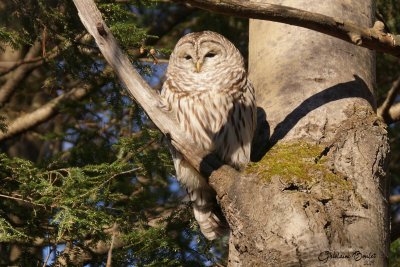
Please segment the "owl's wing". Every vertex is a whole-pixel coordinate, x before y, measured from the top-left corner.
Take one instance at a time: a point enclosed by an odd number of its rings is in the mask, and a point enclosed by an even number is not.
[[[166,80],[163,85],[160,93],[161,99],[159,105],[160,108],[167,112],[170,112],[172,109],[171,95],[171,91],[170,89],[171,83]]]
[[[249,128],[250,133],[251,131],[251,136],[253,136],[255,132],[256,128],[257,120],[257,108],[255,96],[255,91],[254,87],[249,79],[248,78],[245,87],[245,93],[244,91],[246,105],[250,107],[251,113],[251,118],[250,122],[251,124]]]

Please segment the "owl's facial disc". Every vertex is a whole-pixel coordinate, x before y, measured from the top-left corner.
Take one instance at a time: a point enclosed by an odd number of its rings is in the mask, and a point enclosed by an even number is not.
[[[201,40],[198,42],[187,41],[180,44],[178,56],[179,66],[184,69],[188,70],[193,73],[199,73],[199,74],[215,70],[217,64],[222,61],[225,55],[224,51],[224,47],[219,43],[212,40]]]

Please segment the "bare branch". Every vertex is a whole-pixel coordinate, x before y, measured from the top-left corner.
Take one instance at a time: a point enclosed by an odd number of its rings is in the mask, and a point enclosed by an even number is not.
[[[17,69],[15,71],[0,88],[0,106],[4,105],[4,103],[8,101],[9,98],[15,89],[25,78],[31,70],[32,70],[43,63],[40,61],[29,63],[22,65]],[[28,61],[36,57],[36,55],[40,52],[41,48],[40,42],[36,42],[29,50],[24,59],[24,61]]]
[[[400,202],[400,195],[393,195],[389,197],[389,200],[390,204],[395,204]]]
[[[146,58],[138,58],[138,61],[141,62],[153,63],[154,65],[159,64],[168,64],[169,60],[167,59],[161,59],[157,58],[156,62],[154,59]]]
[[[41,65],[46,61],[52,59],[58,55],[59,53],[59,49],[58,47],[54,47],[50,52],[45,54],[45,56],[29,57],[28,56],[30,53],[30,51],[28,51],[27,55],[24,59],[15,62],[1,62],[3,66],[4,69],[6,70],[0,71],[0,76],[6,75],[7,74],[15,70],[22,65],[28,65],[31,63],[35,63],[37,64],[32,64],[32,68],[35,68]],[[10,65],[12,66],[4,67],[4,66],[5,65]],[[36,49],[37,53],[40,50]],[[8,78],[11,79],[12,77]],[[31,49],[33,48],[32,46]]]
[[[173,145],[184,155],[187,160],[195,169],[208,176],[216,169],[222,165],[218,160],[207,151],[200,150],[197,145],[192,142],[180,128],[172,114],[164,112],[160,106],[161,100],[159,94],[153,90],[142,78],[133,67],[127,56],[121,50],[112,34],[104,22],[98,9],[93,1],[73,0],[78,10],[80,19],[88,31],[94,38],[100,50],[107,61],[130,93],[143,108],[156,126],[165,134],[170,137]],[[233,170],[237,175],[237,172]]]
[[[378,20],[372,28],[362,27],[350,21],[345,21],[324,15],[285,6],[255,2],[239,0],[172,0],[172,2],[189,4],[196,7],[214,12],[240,17],[273,21],[297,26],[309,29],[335,37],[359,46],[390,54],[400,58],[400,36],[391,34],[385,32],[383,23]]]
[[[400,103],[396,103],[398,104],[393,105],[390,109],[388,113],[388,117],[390,118],[390,121],[388,122],[392,123],[400,121]]]
[[[148,35],[151,35],[161,37],[164,33],[169,32],[178,24],[186,20],[196,9],[181,5],[169,10],[167,16],[159,16],[154,19],[148,32]],[[153,45],[161,39],[154,38],[149,38],[145,41],[145,45]]]
[[[5,75],[14,70],[23,64],[34,63],[44,60],[43,59],[42,57],[34,57],[36,58],[28,59],[24,59],[17,61],[6,61],[0,62],[0,68],[6,69],[0,72],[0,76],[1,76]]]
[[[81,99],[88,95],[93,88],[94,87],[85,86],[81,87],[75,88],[72,90],[57,97],[47,103],[34,111],[23,115],[17,118],[8,125],[8,130],[4,133],[0,132],[0,141],[10,138],[16,135],[26,131],[34,127],[58,114],[60,104],[64,103],[67,101],[76,101]]]
[[[32,201],[24,199],[21,197],[10,196],[8,195],[0,194],[0,198],[3,198],[15,200],[18,202],[22,202],[27,203],[34,206],[40,206],[46,208],[46,206],[45,205],[33,203]]]
[[[114,244],[117,231],[117,224],[115,223],[114,222],[113,229],[114,227],[113,232],[111,240],[110,249],[109,247],[107,258],[106,267],[111,267],[112,265],[112,252]]]
[[[393,109],[392,111],[391,109],[400,90],[400,76],[393,82],[392,86],[389,91],[385,100],[381,106],[379,108],[377,112],[380,117],[388,124],[389,124],[395,121],[391,115],[390,113],[393,113]],[[399,119],[400,115],[400,114],[396,115]]]
[[[19,85],[27,76],[32,70],[42,65],[47,61],[56,57],[60,52],[60,48],[57,46],[53,47],[50,52],[46,53],[45,54],[44,45],[46,45],[42,42],[35,42],[33,46],[31,47],[23,60],[17,62],[4,71],[0,72],[0,76],[4,75],[9,73],[7,80],[0,88],[0,107],[4,105],[8,100],[14,91]],[[78,34],[74,40],[77,41],[84,37],[84,34]],[[66,42],[65,38],[59,36],[60,40]],[[42,56],[36,56],[41,52]],[[12,73],[9,72],[15,71]]]
[[[43,267],[46,267],[47,265],[47,263],[53,250],[51,249],[49,249],[48,255],[47,255],[45,260],[43,264]]]

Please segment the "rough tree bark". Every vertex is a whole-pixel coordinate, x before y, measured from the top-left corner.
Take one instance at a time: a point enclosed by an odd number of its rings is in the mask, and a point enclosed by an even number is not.
[[[387,202],[388,184],[385,178],[386,160],[389,149],[384,125],[377,117],[373,88],[375,76],[374,52],[306,29],[270,22],[251,20],[250,25],[249,65],[250,77],[257,91],[257,101],[260,108],[260,118],[267,117],[262,134],[257,143],[257,147],[267,139],[266,154],[260,161],[249,166],[246,171],[248,175],[237,181],[234,204],[225,209],[229,221],[233,223],[230,245],[229,266],[361,266],[368,264],[375,266],[387,266],[388,246],[388,223]],[[311,0],[258,0],[265,2],[285,5],[344,19],[349,19],[362,26],[371,27],[373,23],[374,6],[371,0],[360,1],[338,0],[327,1]]]

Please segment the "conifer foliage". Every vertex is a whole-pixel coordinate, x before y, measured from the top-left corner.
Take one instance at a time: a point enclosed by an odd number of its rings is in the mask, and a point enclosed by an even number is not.
[[[159,131],[154,128],[140,107],[125,94],[111,70],[105,63],[93,40],[84,30],[72,1],[31,0],[0,1],[0,80],[0,114],[0,145],[0,265],[41,266],[61,265],[72,266],[90,263],[94,266],[104,265],[111,256],[113,266],[194,266],[220,261],[219,256],[211,255],[210,246],[198,233],[197,227],[192,221],[187,201],[182,203],[184,193],[173,179],[174,172],[169,152]],[[183,29],[174,29],[187,18],[190,22],[193,11],[185,8],[145,1],[97,1],[98,6],[110,28],[141,74],[158,90],[165,67],[164,59],[174,44],[173,40],[160,42],[164,38],[178,38]]]

